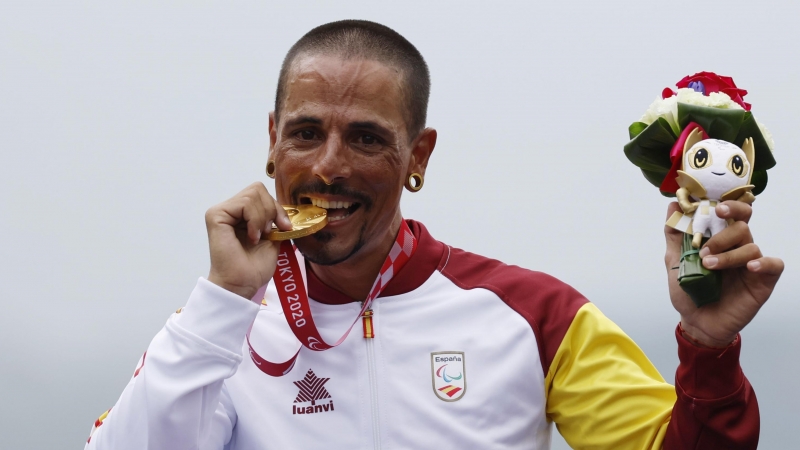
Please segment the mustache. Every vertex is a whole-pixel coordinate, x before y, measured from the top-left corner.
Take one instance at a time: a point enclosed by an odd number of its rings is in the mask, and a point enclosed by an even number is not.
[[[373,205],[372,199],[366,194],[360,191],[351,188],[336,182],[330,185],[326,184],[319,179],[315,179],[306,183],[300,185],[293,188],[290,195],[295,203],[299,203],[300,197],[304,195],[312,194],[335,195],[345,196],[353,198],[367,210],[371,209]]]

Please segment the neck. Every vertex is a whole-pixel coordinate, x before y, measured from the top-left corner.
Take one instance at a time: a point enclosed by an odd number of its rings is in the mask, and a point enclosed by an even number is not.
[[[328,286],[358,301],[364,301],[368,295],[379,273],[381,268],[395,241],[401,225],[402,218],[399,212],[388,228],[387,232],[371,244],[366,244],[355,254],[343,262],[333,265],[320,265],[309,262],[310,267],[319,280]]]

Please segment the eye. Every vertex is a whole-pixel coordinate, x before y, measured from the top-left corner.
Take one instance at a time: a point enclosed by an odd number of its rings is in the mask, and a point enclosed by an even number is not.
[[[383,140],[379,137],[373,134],[369,133],[360,133],[354,136],[353,145],[362,150],[367,151],[376,151],[381,149],[385,144]]]
[[[703,148],[699,148],[694,154],[690,156],[689,161],[692,168],[697,169],[701,169],[705,167],[711,163],[711,158],[707,150]]]
[[[360,136],[360,143],[364,144],[365,145],[369,145],[376,144],[378,141],[376,137],[372,135],[367,134]]]
[[[315,135],[314,131],[308,130],[302,130],[298,132],[297,131],[296,135],[299,139],[304,140],[310,140],[314,139]]]
[[[734,155],[729,162],[728,166],[731,171],[739,177],[743,177],[745,173],[745,167],[743,159],[738,155]]]

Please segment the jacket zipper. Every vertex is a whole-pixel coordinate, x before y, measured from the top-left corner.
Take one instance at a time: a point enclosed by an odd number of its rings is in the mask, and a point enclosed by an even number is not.
[[[374,331],[373,310],[367,309],[362,317],[362,322],[364,333],[366,349],[370,394],[370,400],[372,420],[372,427],[374,447],[377,450],[381,449],[380,440],[379,413],[378,402],[377,375],[377,370],[375,362],[374,347],[374,341],[375,333]]]

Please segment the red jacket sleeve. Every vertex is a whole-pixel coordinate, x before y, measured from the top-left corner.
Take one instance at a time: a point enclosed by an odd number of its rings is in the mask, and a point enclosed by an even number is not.
[[[663,447],[665,449],[693,449],[712,450],[719,449],[732,450],[757,448],[760,425],[759,411],[754,390],[744,375],[739,363],[741,340],[737,337],[736,341],[724,349],[701,348],[691,343],[676,330],[680,363],[677,370],[675,387],[678,398],[675,404]]]

